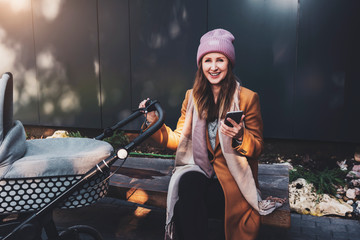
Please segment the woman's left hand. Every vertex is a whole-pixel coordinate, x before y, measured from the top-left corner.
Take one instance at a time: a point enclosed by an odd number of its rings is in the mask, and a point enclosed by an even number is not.
[[[234,126],[232,127],[230,127],[225,124],[224,121],[221,121],[220,130],[225,135],[237,140],[242,141],[243,135],[244,129],[243,131],[244,125],[244,121],[245,115],[243,115],[239,124],[236,123],[233,119],[229,118],[226,119]]]

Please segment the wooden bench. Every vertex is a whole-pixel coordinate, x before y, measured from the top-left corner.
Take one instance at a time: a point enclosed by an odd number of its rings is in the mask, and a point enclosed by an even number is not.
[[[170,159],[148,158],[141,158],[129,157],[121,168],[110,179],[110,183],[108,196],[125,200],[139,204],[148,205],[162,208],[166,208],[166,202],[168,186],[173,168],[174,160]],[[287,166],[275,164],[276,165],[259,164],[259,182],[263,198],[265,198],[270,195],[288,199],[288,186],[289,178]],[[261,221],[263,225],[285,228],[290,228],[290,211],[289,202],[287,201],[282,207],[277,209],[272,213],[262,217]],[[121,162],[120,160],[111,167],[114,172]]]

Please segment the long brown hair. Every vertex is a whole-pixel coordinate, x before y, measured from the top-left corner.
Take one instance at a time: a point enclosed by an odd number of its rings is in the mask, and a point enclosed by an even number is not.
[[[196,75],[193,87],[193,94],[199,115],[200,119],[206,119],[207,122],[212,122],[220,116],[221,118],[225,118],[226,113],[228,112],[231,106],[232,98],[236,89],[236,77],[232,71],[232,66],[229,60],[227,76],[220,82],[221,88],[216,105],[215,103],[213,94],[211,89],[211,85],[205,76],[202,69],[202,62],[200,61],[198,69]]]

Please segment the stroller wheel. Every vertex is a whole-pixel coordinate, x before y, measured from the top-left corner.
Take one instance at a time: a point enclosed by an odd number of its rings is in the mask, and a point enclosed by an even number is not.
[[[89,226],[83,225],[76,225],[71,227],[70,227],[60,233],[60,239],[63,240],[103,240],[102,236],[101,235],[96,229]]]

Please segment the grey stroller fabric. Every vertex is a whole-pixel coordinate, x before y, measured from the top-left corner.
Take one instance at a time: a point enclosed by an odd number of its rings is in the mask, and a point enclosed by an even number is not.
[[[1,142],[0,151],[0,179],[2,179],[13,163],[17,160],[21,158],[24,154],[26,150],[26,146],[25,141],[26,141],[25,132],[22,124],[18,121],[16,121],[13,126],[5,137],[3,141]]]
[[[26,142],[26,151],[24,156],[13,163],[11,167],[3,177],[7,179],[14,178],[47,177],[55,176],[78,175],[84,174],[102,160],[110,156],[113,149],[111,145],[106,142],[85,138],[52,138],[48,139],[28,140]]]
[[[7,74],[3,74],[0,80],[0,179],[2,179],[4,175],[8,170],[12,164],[14,162],[23,156],[26,150],[26,146],[25,144],[26,138],[24,129],[22,124],[18,121],[13,122],[13,86],[11,75]]]

